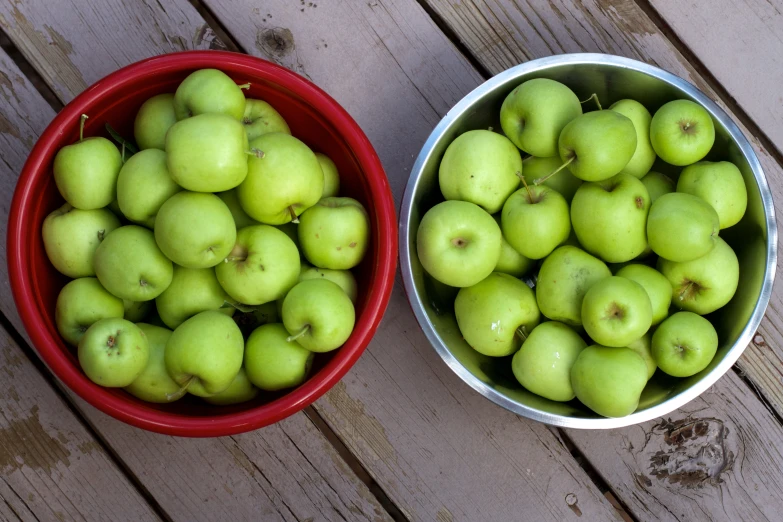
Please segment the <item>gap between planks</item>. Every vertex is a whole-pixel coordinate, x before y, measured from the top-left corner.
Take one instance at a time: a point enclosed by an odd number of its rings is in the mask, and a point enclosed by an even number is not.
[[[42,376],[51,386],[85,428],[99,443],[112,460],[127,477],[160,518],[167,521],[172,520],[155,498],[100,433],[74,405],[68,394],[63,391],[62,384],[49,370],[6,316],[0,310],[0,327],[5,329]],[[400,522],[408,520],[399,508],[372,477],[360,461],[339,438],[312,406],[307,406],[303,412],[333,447],[346,464],[367,487],[372,494],[393,520]],[[59,112],[64,106],[44,80],[14,45],[4,31],[0,28],[0,47],[12,60],[55,112]],[[229,50],[245,53],[211,14],[198,0],[189,0]]]
[[[303,411],[310,420],[321,432],[349,467],[363,483],[367,486],[369,490],[382,506],[389,514],[395,522],[407,521],[408,519],[377,482],[372,477],[369,472],[360,461],[343,442],[335,431],[330,428],[328,424],[312,405],[306,407]]]
[[[580,467],[584,470],[586,474],[599,490],[615,508],[625,522],[636,522],[637,518],[633,516],[632,511],[616,496],[607,482],[603,479],[599,473],[583,453],[578,448],[563,428],[555,427],[551,427],[552,430],[571,454]]]

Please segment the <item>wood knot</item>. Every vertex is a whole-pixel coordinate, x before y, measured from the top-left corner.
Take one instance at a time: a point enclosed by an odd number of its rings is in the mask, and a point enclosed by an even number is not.
[[[666,483],[692,489],[701,488],[707,485],[716,485],[722,482],[720,476],[727,470],[731,469],[735,456],[726,446],[726,439],[730,431],[721,420],[713,418],[689,419],[675,421],[665,420],[654,426],[649,434],[645,451],[650,453],[650,475]]]
[[[279,58],[285,57],[293,52],[295,48],[294,39],[292,33],[288,28],[275,27],[257,32],[256,45],[258,49],[274,57]]]

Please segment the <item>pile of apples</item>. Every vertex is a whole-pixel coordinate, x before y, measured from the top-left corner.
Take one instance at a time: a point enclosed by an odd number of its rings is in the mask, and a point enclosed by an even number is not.
[[[134,122],[135,145],[112,133],[122,147],[103,137],[82,137],[86,116],[82,115],[79,141],[58,151],[52,167],[57,188],[67,203],[44,219],[42,234],[47,256],[58,271],[72,279],[59,293],[55,312],[57,329],[68,344],[78,347],[78,360],[87,377],[101,386],[123,388],[142,400],[158,403],[173,402],[189,392],[219,406],[252,400],[261,390],[276,391],[298,386],[307,378],[315,354],[337,349],[349,338],[355,323],[356,281],[350,270],[362,261],[369,244],[369,219],[361,202],[338,196],[340,180],[335,162],[293,137],[284,118],[263,100],[246,99],[242,87],[218,69],[201,69],[190,74],[173,93],[154,96],[141,105]]]
[[[740,171],[732,162],[703,160],[714,146],[715,130],[710,115],[701,105],[687,100],[669,101],[651,115],[647,108],[633,99],[619,100],[604,111],[595,95],[582,103],[566,85],[549,79],[532,79],[517,86],[505,99],[499,112],[503,135],[490,129],[466,131],[451,142],[439,165],[439,187],[445,199],[424,214],[417,233],[417,255],[426,272],[441,284],[455,288],[454,313],[463,338],[473,349],[489,357],[507,357],[518,383],[531,392],[556,402],[577,399],[600,416],[621,417],[636,411],[643,388],[657,369],[673,377],[689,377],[707,368],[717,352],[719,335],[705,316],[728,304],[736,292],[739,276],[738,257],[718,233],[742,220],[747,206],[747,191]],[[683,167],[676,180],[650,169],[659,157],[671,172]],[[583,113],[583,103],[594,99],[599,110]]]

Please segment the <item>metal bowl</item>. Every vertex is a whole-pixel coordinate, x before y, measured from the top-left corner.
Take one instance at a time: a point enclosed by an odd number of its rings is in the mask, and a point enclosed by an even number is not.
[[[462,380],[491,401],[522,416],[556,426],[591,429],[620,427],[643,422],[667,414],[697,397],[722,376],[737,360],[759,326],[770,298],[776,265],[777,235],[772,196],[760,164],[749,142],[729,116],[709,98],[690,83],[661,69],[633,60],[604,54],[567,54],[530,61],[512,68],[486,81],[465,97],[441,120],[424,145],[412,170],[403,199],[399,229],[401,268],[405,290],[417,320],[431,344],[447,364]],[[748,192],[748,210],[740,223],[720,234],[735,250],[740,263],[741,283],[735,296],[728,305],[708,317],[718,330],[719,347],[713,362],[701,373],[685,379],[676,379],[657,371],[644,390],[637,411],[623,418],[604,418],[593,413],[576,400],[566,403],[553,402],[528,392],[517,383],[511,371],[510,358],[487,358],[469,347],[460,334],[453,312],[453,301],[456,291],[435,281],[424,272],[416,253],[416,233],[423,213],[443,199],[438,186],[438,166],[446,148],[459,134],[474,129],[499,128],[499,110],[504,99],[518,84],[533,78],[549,78],[567,84],[582,100],[596,93],[604,107],[623,98],[635,98],[653,112],[665,102],[676,99],[688,99],[703,105],[713,117],[716,130],[715,144],[707,159],[733,161],[742,172]]]

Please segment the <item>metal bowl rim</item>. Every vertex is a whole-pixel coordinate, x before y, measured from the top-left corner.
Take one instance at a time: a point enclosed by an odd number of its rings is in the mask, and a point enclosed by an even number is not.
[[[527,418],[558,427],[585,429],[605,429],[618,428],[645,422],[668,414],[699,396],[728,371],[741,355],[752,338],[764,316],[772,291],[777,259],[777,231],[773,200],[763,169],[749,141],[727,113],[693,84],[673,74],[646,63],[623,57],[597,53],[574,53],[535,59],[510,68],[487,80],[465,96],[445,115],[426,140],[411,170],[400,209],[399,239],[400,247],[400,264],[404,288],[410,305],[419,324],[428,340],[445,363],[469,386],[499,406]],[[565,65],[607,65],[636,71],[656,78],[672,86],[698,102],[722,125],[748,162],[760,191],[767,229],[767,246],[765,274],[760,294],[750,319],[731,348],[727,352],[722,361],[697,383],[657,405],[620,418],[577,418],[545,412],[516,402],[485,384],[468,371],[452,354],[435,330],[428,318],[414,284],[411,263],[411,239],[409,231],[414,192],[420,180],[423,168],[446,129],[471,106],[483,96],[498,86],[534,72],[539,72]]]

